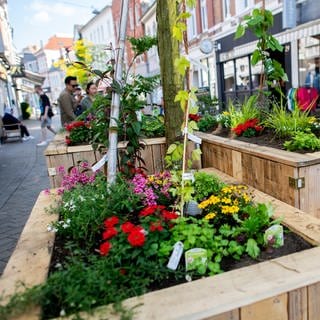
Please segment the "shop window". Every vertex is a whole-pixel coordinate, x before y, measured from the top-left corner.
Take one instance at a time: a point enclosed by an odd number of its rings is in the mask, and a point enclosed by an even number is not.
[[[225,92],[230,92],[234,91],[235,82],[234,79],[234,62],[235,61],[232,60],[228,61],[223,64],[224,80],[224,86]]]
[[[239,91],[243,91],[250,90],[250,73],[249,58],[247,55],[246,57],[240,58],[236,60],[236,90]]]
[[[260,86],[260,83],[262,74],[264,74],[264,68],[262,63],[260,60],[255,66],[251,66],[252,80],[252,88],[254,91],[259,90]]]
[[[299,86],[301,87],[303,86],[316,87],[320,94],[320,81],[319,77],[320,59],[320,34],[319,36],[302,38],[298,42],[298,48],[299,70]]]

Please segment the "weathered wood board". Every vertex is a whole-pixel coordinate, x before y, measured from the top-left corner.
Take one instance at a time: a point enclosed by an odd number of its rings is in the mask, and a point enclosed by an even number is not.
[[[224,138],[210,134],[200,133],[196,133],[202,140],[202,168],[213,167],[231,176],[235,177],[238,181],[249,185],[293,206],[320,218],[320,194],[318,191],[320,184],[320,152],[312,153],[302,154],[261,146],[232,139]],[[295,180],[298,184],[298,178],[302,186],[292,185],[291,181]]]

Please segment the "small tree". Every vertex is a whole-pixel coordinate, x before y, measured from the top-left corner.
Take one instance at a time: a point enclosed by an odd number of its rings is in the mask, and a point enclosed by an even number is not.
[[[273,17],[272,12],[263,7],[259,9],[254,9],[251,14],[244,17],[243,23],[239,24],[234,37],[237,39],[245,35],[248,29],[259,39],[251,58],[251,63],[254,67],[258,62],[262,62],[263,69],[261,73],[259,91],[261,93],[265,83],[272,85],[275,80],[280,87],[279,80],[287,81],[288,79],[286,74],[281,64],[270,56],[270,51],[283,51],[283,46],[278,41],[270,32],[274,20]]]

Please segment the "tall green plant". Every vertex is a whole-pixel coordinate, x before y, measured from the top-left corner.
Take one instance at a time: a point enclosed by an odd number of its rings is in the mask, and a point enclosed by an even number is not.
[[[258,41],[251,58],[251,63],[254,67],[261,61],[264,69],[261,73],[260,84],[260,93],[266,81],[269,85],[273,80],[277,81],[281,80],[286,81],[288,80],[286,73],[280,63],[270,57],[270,51],[283,51],[283,46],[278,41],[270,32],[272,26],[274,21],[272,12],[263,8],[257,8],[252,11],[251,15],[244,16],[244,22],[238,25],[235,35],[235,39],[242,37],[246,34],[247,30],[249,30],[257,37]]]

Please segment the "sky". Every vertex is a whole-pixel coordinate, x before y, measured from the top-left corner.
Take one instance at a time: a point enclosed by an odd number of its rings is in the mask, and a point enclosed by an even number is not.
[[[91,12],[95,9],[100,10],[107,5],[111,3],[111,0],[24,0],[7,0],[8,4],[8,13],[9,21],[14,30],[13,33],[13,40],[14,44],[19,51],[28,46],[34,44],[40,46],[42,40],[44,45],[52,35],[59,34],[64,34],[73,37],[73,28],[74,24],[85,24],[95,15]]]

